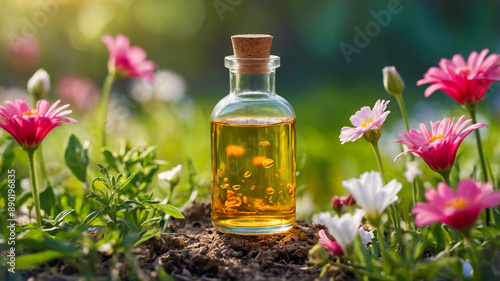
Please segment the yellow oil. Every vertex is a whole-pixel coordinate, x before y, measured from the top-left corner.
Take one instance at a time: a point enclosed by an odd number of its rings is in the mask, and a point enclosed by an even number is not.
[[[244,234],[259,234],[283,232],[291,228],[295,222],[295,176],[296,172],[295,151],[295,119],[291,119],[255,117],[256,118],[233,118],[212,122],[211,134],[212,148],[212,221],[218,230],[226,232]]]

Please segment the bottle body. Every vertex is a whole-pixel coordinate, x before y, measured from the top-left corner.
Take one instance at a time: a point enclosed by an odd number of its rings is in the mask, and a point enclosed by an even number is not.
[[[218,103],[212,114],[211,129],[212,176],[212,221],[216,229],[224,232],[249,235],[277,233],[289,230],[295,223],[295,178],[296,174],[295,143],[295,114],[287,101],[274,93],[274,67],[268,74],[243,74],[231,71],[231,93]]]

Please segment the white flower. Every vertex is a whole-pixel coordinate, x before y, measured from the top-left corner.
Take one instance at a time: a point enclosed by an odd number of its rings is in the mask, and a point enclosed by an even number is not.
[[[133,82],[131,92],[133,99],[139,102],[146,102],[150,100],[154,94],[158,98],[164,101],[173,103],[181,100],[185,94],[186,90],[186,83],[180,75],[172,71],[166,70],[159,70],[155,72],[154,79],[154,85],[145,79],[135,79]]]
[[[404,171],[404,176],[405,176],[408,182],[413,183],[414,178],[418,177],[422,175],[422,171],[418,169],[417,163],[414,161],[408,161],[407,164],[407,168],[405,172]]]
[[[372,231],[365,231],[363,227],[359,227],[358,232],[361,238],[364,245],[367,245],[374,237],[374,235]]]
[[[182,164],[180,164],[168,171],[158,174],[158,179],[160,180],[164,180],[170,183],[171,186],[173,186],[177,185],[180,180],[180,176],[182,168]]]
[[[331,217],[330,213],[326,212],[316,214],[312,217],[313,222],[325,225],[328,229],[330,234],[335,238],[335,240],[340,246],[345,253],[347,253],[348,246],[352,243],[358,233],[358,229],[362,218],[364,213],[361,209],[356,209],[353,215],[347,213],[340,217],[337,215]]]
[[[47,94],[50,90],[50,78],[48,73],[43,69],[38,69],[35,73],[29,80],[27,85],[28,91],[38,99],[40,99]]]
[[[380,173],[372,171],[373,172],[366,172],[361,175],[360,179],[354,178],[342,182],[342,184],[354,197],[358,205],[362,207],[366,214],[371,219],[378,219],[387,207],[398,199],[397,194],[402,189],[402,184],[394,180],[393,180],[384,186],[382,180]]]

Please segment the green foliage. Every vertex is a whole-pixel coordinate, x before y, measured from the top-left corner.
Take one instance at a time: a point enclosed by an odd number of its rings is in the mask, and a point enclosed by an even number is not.
[[[88,152],[87,148],[84,148],[78,139],[74,134],[71,134],[67,142],[64,155],[65,162],[68,167],[76,178],[80,181],[84,183],[86,182],[87,173],[87,169],[89,164]]]

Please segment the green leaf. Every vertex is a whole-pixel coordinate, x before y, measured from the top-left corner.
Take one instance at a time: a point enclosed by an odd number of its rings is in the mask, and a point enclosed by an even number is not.
[[[21,256],[17,258],[16,263],[16,269],[25,269],[35,267],[40,265],[44,263],[60,257],[64,254],[60,252],[52,250],[49,250],[45,251],[32,254],[26,254]]]
[[[64,156],[66,164],[76,178],[80,181],[84,183],[86,182],[87,169],[89,162],[88,153],[87,149],[83,148],[83,147],[77,137],[73,133],[69,138],[66,147]]]
[[[3,173],[7,171],[11,166],[15,158],[15,154],[16,142],[12,137],[7,137],[4,141],[0,147],[1,163],[0,169],[0,173]]]
[[[75,209],[71,209],[69,210],[65,210],[59,213],[55,218],[56,225],[57,224],[58,224],[64,220],[64,218],[73,212],[75,212]]]
[[[157,210],[162,211],[165,213],[170,215],[175,218],[180,219],[184,218],[184,217],[179,210],[175,207],[171,205],[165,204],[155,204],[153,205],[149,205],[153,208]]]
[[[116,160],[111,151],[107,149],[103,149],[102,152],[103,155],[106,161],[109,165],[112,168],[118,171],[118,167],[116,161]]]
[[[56,212],[57,206],[56,197],[54,193],[53,189],[51,186],[47,186],[41,193],[40,191],[40,207],[48,214],[54,215]]]
[[[132,232],[136,232],[138,231],[138,227],[131,222],[127,220],[119,218],[120,219],[117,219],[119,223],[123,224],[124,225]]]
[[[89,224],[93,221],[102,213],[103,209],[102,207],[101,209],[99,209],[90,213],[83,221],[82,224]]]
[[[126,187],[134,178],[136,174],[134,174],[136,173],[132,174],[124,181],[120,183],[119,184],[118,190],[116,191],[119,191]]]

